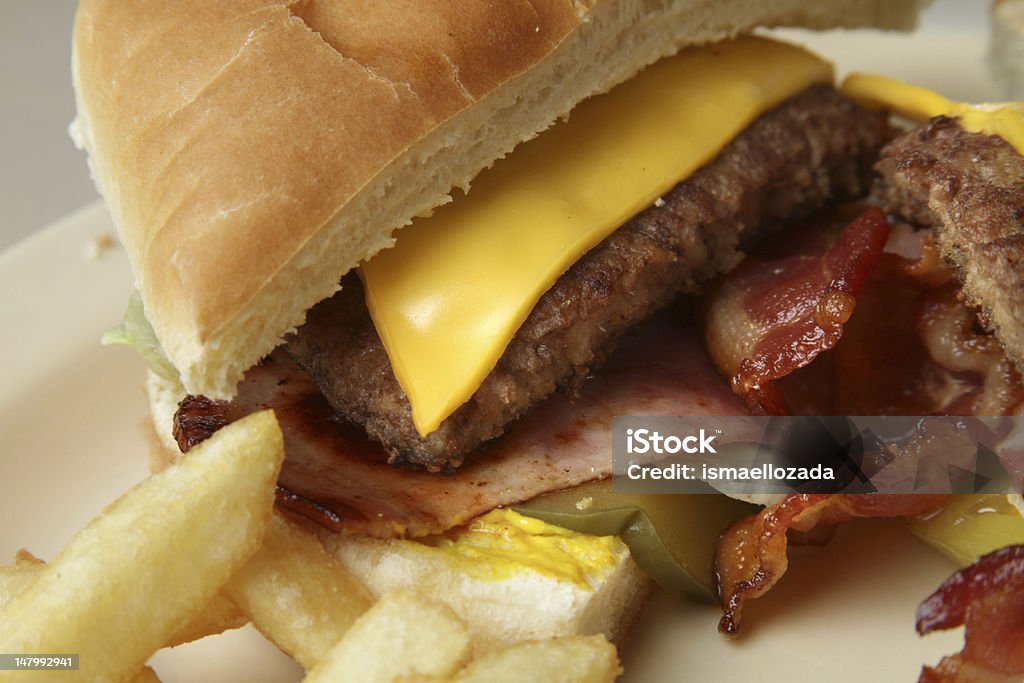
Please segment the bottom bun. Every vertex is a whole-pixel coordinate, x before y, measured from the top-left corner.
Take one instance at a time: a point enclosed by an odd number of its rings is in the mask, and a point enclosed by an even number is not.
[[[470,626],[475,654],[522,641],[559,636],[601,634],[621,645],[652,587],[652,581],[636,566],[626,545],[619,538],[603,544],[601,563],[588,562],[589,553],[575,542],[557,550],[559,566],[578,560],[581,566],[574,581],[564,573],[543,568],[551,562],[534,564],[501,558],[475,561],[439,546],[437,539],[420,541],[337,534],[317,526],[316,530],[324,547],[367,586],[375,598],[394,590],[410,587],[447,604]],[[152,416],[155,446],[151,455],[151,470],[162,469],[182,455],[172,435],[173,416],[184,394],[181,387],[150,373],[146,385]],[[449,535],[457,542],[460,532],[456,529]],[[283,426],[287,445],[287,426]]]
[[[466,570],[465,561],[443,550],[410,540],[385,540],[324,533],[321,538],[326,549],[350,571],[362,579],[375,597],[399,588],[413,588],[447,603],[470,626],[475,653],[522,641],[577,634],[603,634],[613,642],[622,643],[649,590],[650,582],[633,561],[625,544],[619,541],[614,565],[588,576],[584,585],[532,568],[529,564],[511,565],[498,572]]]

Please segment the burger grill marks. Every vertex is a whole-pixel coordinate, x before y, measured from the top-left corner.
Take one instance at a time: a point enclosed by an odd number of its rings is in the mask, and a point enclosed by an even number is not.
[[[763,116],[725,148],[716,160],[674,188],[655,206],[638,215],[581,259],[545,294],[475,395],[429,435],[421,438],[413,425],[409,403],[394,377],[384,349],[366,311],[357,282],[351,277],[339,294],[313,308],[306,323],[287,344],[290,355],[311,374],[331,405],[343,418],[361,424],[373,439],[382,442],[391,463],[408,462],[434,470],[459,466],[470,450],[499,435],[531,406],[559,389],[574,395],[591,370],[601,365],[621,334],[684,291],[695,291],[704,281],[735,266],[747,246],[786,221],[803,217],[832,198],[858,196],[867,189],[870,166],[890,134],[884,115],[866,112],[826,87],[814,87]]]

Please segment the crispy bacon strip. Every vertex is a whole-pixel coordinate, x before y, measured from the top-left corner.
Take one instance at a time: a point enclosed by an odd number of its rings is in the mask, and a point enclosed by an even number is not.
[[[286,457],[279,480],[278,505],[308,517],[329,528],[381,537],[416,536],[441,532],[498,506],[520,502],[545,492],[611,476],[611,421],[615,415],[747,415],[744,404],[710,366],[689,321],[664,314],[624,339],[599,376],[588,380],[575,400],[557,394],[515,423],[505,436],[483,447],[473,460],[449,475],[387,465],[386,452],[368,440],[360,428],[334,421],[334,413],[310,378],[281,351],[248,372],[233,403],[213,405],[198,399],[191,411],[186,403],[176,415],[176,434],[183,449],[210,434],[215,428],[266,406],[274,409],[284,434]]]
[[[821,353],[834,347],[842,336],[844,324],[851,319],[862,284],[881,257],[888,235],[886,216],[879,208],[868,208],[844,228],[837,230],[821,217],[785,248],[785,252],[748,257],[707,300],[706,344],[713,361],[731,379],[733,388],[760,412],[776,415],[790,414],[783,394],[771,383],[812,362]]]
[[[786,345],[794,330],[812,324],[807,314],[814,297],[821,295],[821,272],[808,264],[827,263],[829,253],[839,259],[844,241],[804,243],[792,254],[757,256],[736,269],[709,304],[718,311],[709,315],[706,335],[715,364],[733,379],[733,387],[770,412],[789,407],[799,414],[836,415],[1011,415],[1024,409],[1024,393],[1018,373],[993,337],[976,328],[974,313],[958,300],[950,270],[942,263],[927,231],[912,232],[899,226],[861,285],[854,315],[830,331],[844,337],[829,354],[821,354],[823,348]],[[719,539],[717,550],[721,598],[725,610],[720,629],[727,634],[737,632],[743,601],[764,595],[786,571],[786,530],[806,531],[818,524],[834,523],[855,516],[899,516],[913,513],[915,506],[935,507],[935,498],[917,496],[868,499],[792,497],[756,516],[738,522]],[[995,450],[1003,460],[1018,464],[1010,471],[1024,471],[1020,434],[1000,441]],[[765,368],[772,384],[749,387],[743,383],[743,373],[757,367]],[[778,301],[805,295],[803,306],[787,307]],[[778,349],[778,356],[757,355],[765,349]],[[864,264],[864,259],[848,258],[840,262]],[[774,357],[772,362],[753,362],[758,357]],[[802,310],[803,317],[784,314]],[[819,250],[816,260],[811,249],[816,244]],[[878,248],[870,242],[862,249]]]
[[[928,232],[896,234],[904,254],[886,253],[862,290],[856,314],[847,325],[843,340],[834,350],[828,386],[819,389],[818,396],[830,396],[828,405],[818,409],[838,414],[939,415],[1010,415],[1024,402],[1020,376],[995,337],[978,327],[976,314],[962,302],[951,272],[942,262]]]
[[[735,636],[739,631],[744,603],[748,600],[762,596],[776,584],[788,568],[788,532],[793,531],[805,534],[822,525],[835,524],[859,517],[899,517],[924,513],[935,509],[949,497],[945,494],[927,495],[859,495],[791,494],[782,501],[734,524],[721,535],[716,546],[715,568],[719,583],[719,592],[724,614],[719,623],[719,632]]]
[[[1020,681],[1024,675],[1024,544],[1001,549],[983,557],[974,564],[955,573],[921,604],[917,613],[917,630],[921,635],[965,625],[965,645],[961,653],[943,658],[936,667],[924,667],[919,679],[920,683],[952,683],[962,681],[985,683],[999,683],[1005,681]]]
[[[795,246],[749,258],[708,298],[705,337],[710,356],[721,372],[732,378],[734,388],[760,410],[770,413],[873,415],[1007,415],[1024,410],[1024,389],[1018,372],[994,336],[979,328],[975,313],[962,302],[950,269],[943,263],[928,231],[911,232],[905,225],[894,228],[884,254],[877,254],[878,244],[866,238],[880,236],[854,221],[830,244],[828,218],[819,216],[816,237],[805,237]],[[825,288],[825,272],[842,272],[844,268],[858,276],[837,292]],[[852,305],[840,318],[819,315],[816,305],[843,299]],[[856,299],[845,297],[856,291]]]

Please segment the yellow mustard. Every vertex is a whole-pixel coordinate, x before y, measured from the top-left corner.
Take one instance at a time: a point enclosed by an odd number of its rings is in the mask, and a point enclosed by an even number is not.
[[[476,392],[540,297],[576,260],[625,222],[710,160],[758,116],[815,83],[832,81],[832,66],[800,48],[762,38],[746,37],[722,44],[689,50],[655,64],[632,80],[577,107],[567,122],[558,124],[481,174],[474,182],[472,191],[401,231],[395,246],[378,254],[361,268],[368,307],[400,384],[410,400],[414,422],[420,434],[427,435]]]
[[[583,588],[593,589],[613,569],[628,551],[622,541],[613,536],[589,536],[548,524],[540,520],[521,515],[509,509],[496,509],[473,521],[466,527],[450,535],[434,539],[430,544],[461,564],[460,570],[481,579],[503,580],[527,568],[553,578],[571,582]]]
[[[888,109],[899,115],[916,122],[922,123],[941,115],[959,119],[960,126],[970,132],[999,136],[1024,155],[1024,102],[971,104],[952,101],[928,89],[886,77],[872,74],[852,74],[844,81],[841,90],[845,95],[867,107]]]

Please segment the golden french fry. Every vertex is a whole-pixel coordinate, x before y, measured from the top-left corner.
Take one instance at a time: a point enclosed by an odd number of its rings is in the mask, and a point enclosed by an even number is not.
[[[218,593],[212,600],[203,607],[201,613],[168,639],[164,646],[172,647],[230,630],[240,628],[249,622],[248,617],[229,599]]]
[[[372,598],[366,588],[325,551],[316,537],[275,512],[261,548],[227,584],[224,591],[252,620],[255,626],[282,650],[294,658],[306,669],[312,669],[355,622],[372,604]]]
[[[46,564],[23,548],[17,551],[14,564],[0,566],[0,613],[13,598],[24,590],[40,575]],[[244,625],[247,621],[245,617],[232,602],[218,595],[206,609],[202,619],[197,620],[196,624],[190,624],[186,632],[196,634],[203,634],[175,641],[173,637],[166,645],[171,646]],[[152,668],[145,667],[132,679],[132,683],[160,683],[160,680]],[[219,627],[228,622],[241,620],[237,625]],[[228,610],[233,610],[233,618]]]
[[[41,572],[45,565],[43,561],[36,558],[27,551],[23,549],[17,552],[14,564],[0,566],[0,613],[13,598],[27,588],[31,583]]]
[[[265,410],[225,427],[173,466],[145,480],[118,499],[72,539],[51,564],[5,608],[0,624],[0,652],[29,653],[79,653],[79,671],[62,672],[61,680],[130,681],[141,669],[150,655],[195,617],[240,566],[256,551],[268,526],[274,499],[274,487],[283,457],[283,440],[273,414]],[[0,671],[0,681],[21,681],[20,672]]]
[[[147,666],[142,669],[131,681],[131,683],[160,683],[160,680],[154,671],[154,670]]]
[[[184,628],[169,639],[164,645],[171,647],[243,626],[248,623],[248,619],[235,604],[219,593],[211,602],[204,607],[202,613]],[[31,583],[43,570],[45,563],[24,550],[19,550],[14,564],[0,566],[0,612],[18,594],[28,587]]]
[[[401,591],[386,595],[365,613],[304,679],[305,683],[323,683],[343,680],[349,683],[382,683],[420,678],[445,677],[457,670],[470,654],[470,641],[467,628],[447,606],[433,602],[411,592]]]
[[[14,563],[15,566],[29,566],[36,567],[45,565],[44,561],[38,558],[26,549],[23,548],[16,551]]]
[[[41,573],[46,564],[23,548],[17,551],[14,564],[0,566],[0,613],[2,613],[5,606],[17,595],[27,588]],[[132,681],[132,683],[160,683],[159,679],[153,670],[145,666]]]
[[[546,683],[604,683],[613,681],[622,671],[614,646],[601,635],[589,636],[573,636],[520,643],[501,650],[491,652],[475,660],[451,678],[450,683],[520,683],[532,681],[542,681]]]

